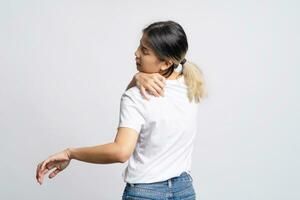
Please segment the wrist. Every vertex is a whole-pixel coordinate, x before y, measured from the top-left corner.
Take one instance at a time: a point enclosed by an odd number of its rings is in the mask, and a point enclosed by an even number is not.
[[[66,152],[70,160],[73,159],[74,159],[74,150],[75,148],[70,147],[66,149]]]

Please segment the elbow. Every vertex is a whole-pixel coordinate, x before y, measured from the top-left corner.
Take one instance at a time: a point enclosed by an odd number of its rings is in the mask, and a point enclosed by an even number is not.
[[[117,158],[118,156],[118,160],[121,164],[122,163],[128,162],[127,161],[129,158],[130,157],[126,151],[122,150],[122,147],[120,151],[120,153],[119,151]]]
[[[124,163],[129,159],[125,158],[120,158],[119,161],[120,163]]]

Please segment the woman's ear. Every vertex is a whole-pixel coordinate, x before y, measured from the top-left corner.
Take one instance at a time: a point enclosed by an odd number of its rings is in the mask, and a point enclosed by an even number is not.
[[[167,69],[173,65],[173,62],[170,60],[165,60],[164,62],[163,60],[161,67],[159,68],[163,71]]]

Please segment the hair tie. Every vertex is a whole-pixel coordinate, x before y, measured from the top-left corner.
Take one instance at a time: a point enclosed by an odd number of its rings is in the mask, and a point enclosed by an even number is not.
[[[179,63],[182,65],[187,61],[185,58]]]

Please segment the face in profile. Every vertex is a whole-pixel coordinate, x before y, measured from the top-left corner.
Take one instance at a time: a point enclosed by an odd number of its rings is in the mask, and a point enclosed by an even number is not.
[[[140,38],[140,43],[136,51],[135,52],[137,69],[138,71],[146,73],[159,73],[164,70],[165,70],[173,64],[168,61],[164,61],[160,60],[148,43],[147,41],[147,37],[144,33],[141,39]]]

